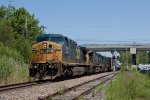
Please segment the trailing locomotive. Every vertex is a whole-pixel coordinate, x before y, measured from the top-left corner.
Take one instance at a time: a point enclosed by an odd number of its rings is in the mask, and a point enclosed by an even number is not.
[[[105,71],[111,71],[112,69],[112,62],[111,58],[108,58],[101,55],[97,53],[92,52],[86,48],[84,47],[78,46],[76,42],[67,37],[64,36],[60,34],[42,34],[37,37],[36,42],[37,43],[32,46],[32,52],[31,65],[29,69],[29,75],[30,77],[34,77],[39,79],[43,79],[47,76],[50,76],[51,79],[53,79],[60,76],[67,77],[75,75],[74,70],[77,72],[77,76],[79,74],[87,74],[100,72]]]

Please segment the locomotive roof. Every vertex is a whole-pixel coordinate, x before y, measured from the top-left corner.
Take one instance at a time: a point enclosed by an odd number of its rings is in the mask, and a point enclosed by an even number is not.
[[[41,34],[37,37],[66,37],[61,34]]]
[[[38,39],[39,38],[52,37],[58,37],[67,38],[69,40],[74,41],[72,42],[77,43],[75,41],[61,34],[41,34],[36,38]]]

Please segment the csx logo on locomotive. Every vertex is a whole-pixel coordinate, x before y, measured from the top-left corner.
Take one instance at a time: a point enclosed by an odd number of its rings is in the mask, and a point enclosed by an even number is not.
[[[29,75],[30,77],[34,77],[41,80],[48,76],[50,76],[51,79],[53,79],[57,77],[67,77],[80,74],[87,74],[100,72],[107,71],[111,71],[112,69],[112,59],[107,57],[105,57],[97,53],[91,51],[84,47],[78,46],[76,42],[60,34],[42,34],[37,37],[36,42],[37,43],[32,46],[32,52],[31,65],[29,69]],[[82,72],[83,73],[78,73],[78,72]]]

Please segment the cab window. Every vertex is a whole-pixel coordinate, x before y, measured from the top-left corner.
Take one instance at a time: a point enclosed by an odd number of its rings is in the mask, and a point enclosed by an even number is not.
[[[60,37],[50,37],[50,41],[53,42],[60,44],[62,44],[64,42],[64,38]]]
[[[49,37],[48,36],[44,36],[42,37],[38,37],[36,40],[37,43],[45,41],[49,41]]]
[[[69,42],[67,38],[65,38],[66,46],[69,46]]]

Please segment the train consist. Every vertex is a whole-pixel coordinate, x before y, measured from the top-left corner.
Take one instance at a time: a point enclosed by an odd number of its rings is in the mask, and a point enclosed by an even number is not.
[[[32,77],[39,79],[43,79],[46,77],[48,77],[53,80],[54,78],[59,77],[69,77],[74,75],[85,74],[85,75],[93,73],[97,73],[107,71],[112,71],[113,67],[113,59],[112,59],[109,57],[105,57],[97,53],[91,51],[84,47],[80,46],[78,46],[76,42],[69,38],[60,34],[42,34],[37,37],[36,42],[37,43],[32,46],[32,52],[31,65],[29,69],[29,76]]]

